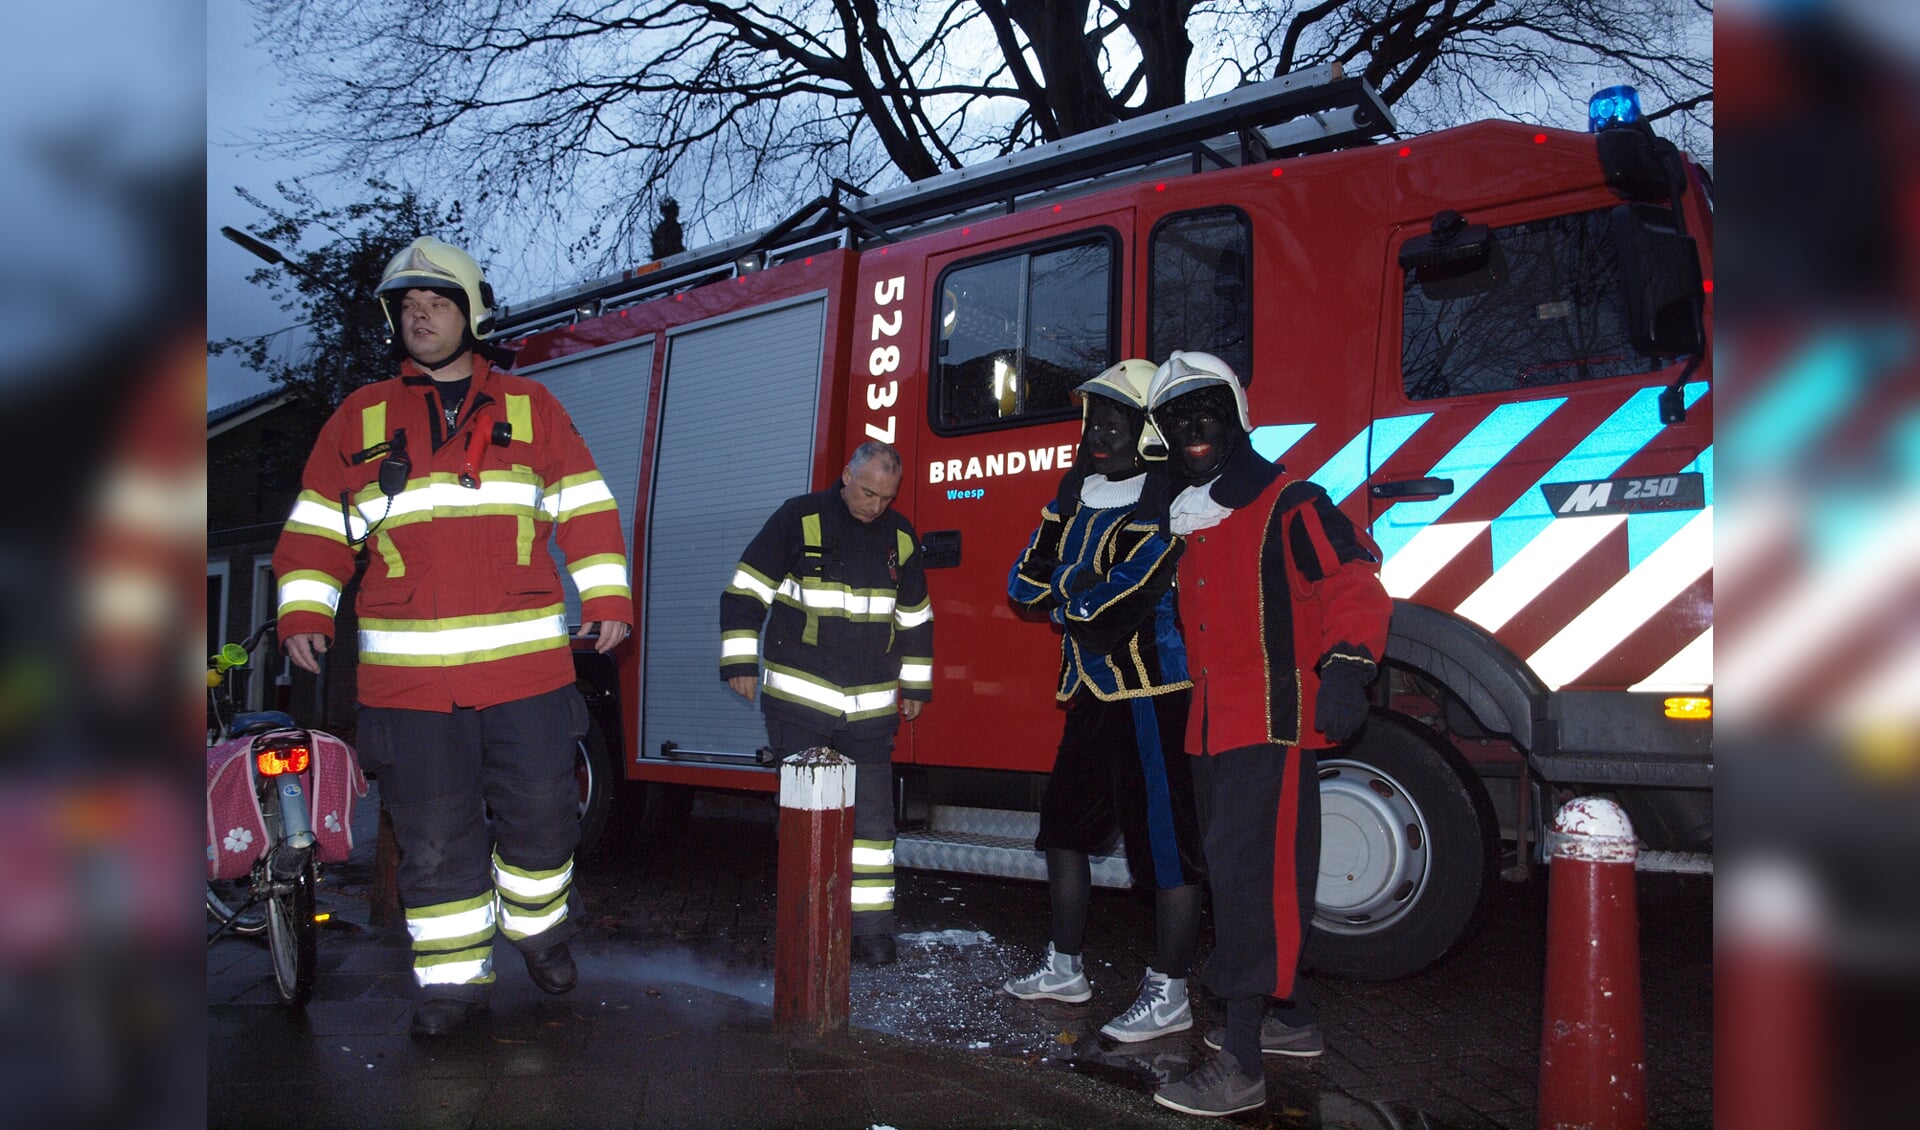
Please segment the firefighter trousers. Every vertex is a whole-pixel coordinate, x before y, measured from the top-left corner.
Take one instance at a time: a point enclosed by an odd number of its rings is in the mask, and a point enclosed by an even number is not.
[[[855,799],[851,933],[855,937],[895,933],[895,887],[894,854],[895,820],[891,766],[894,730],[867,726],[853,728],[822,716],[816,721],[770,715],[766,719],[770,746],[779,759],[816,746],[828,747],[855,762]]]
[[[398,884],[411,939],[416,982],[431,995],[482,1000],[494,979],[493,944],[496,931],[522,950],[538,950],[565,940],[574,932],[568,913],[574,851],[578,842],[578,786],[574,770],[576,741],[587,729],[586,707],[577,690],[570,687],[480,709],[456,707],[451,713],[370,707],[360,709],[358,737],[365,767],[378,780],[381,802],[389,813],[399,851]]]

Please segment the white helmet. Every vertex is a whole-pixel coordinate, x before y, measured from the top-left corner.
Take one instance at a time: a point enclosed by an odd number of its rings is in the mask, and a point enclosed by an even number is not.
[[[419,237],[388,262],[376,290],[391,332],[399,333],[390,297],[410,289],[455,290],[465,295],[471,331],[476,341],[485,340],[491,333],[493,294],[476,261],[460,248],[431,237]]]
[[[1150,412],[1158,409],[1170,400],[1213,384],[1223,385],[1232,391],[1242,431],[1249,433],[1253,431],[1245,392],[1237,376],[1226,362],[1211,353],[1175,350],[1154,374],[1149,391],[1148,406]]]
[[[1148,407],[1150,386],[1156,371],[1152,362],[1141,359],[1125,359],[1072,389],[1071,398],[1082,406],[1083,427],[1088,413],[1086,396],[1096,395],[1124,404],[1145,414]],[[1137,449],[1143,458],[1153,460],[1166,459],[1166,446],[1152,420],[1148,417],[1143,422]]]

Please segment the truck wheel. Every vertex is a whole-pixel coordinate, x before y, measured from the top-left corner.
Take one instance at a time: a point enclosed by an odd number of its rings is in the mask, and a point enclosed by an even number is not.
[[[597,844],[605,829],[619,777],[597,716],[590,709],[588,733],[576,743],[575,775],[580,791],[578,814],[580,823],[580,841],[575,854],[580,857],[588,855]]]
[[[1319,762],[1322,815],[1322,843],[1315,912],[1304,961],[1323,973],[1366,980],[1387,980],[1412,974],[1447,956],[1477,927],[1497,866],[1498,832],[1490,800],[1463,757],[1418,723],[1376,707],[1360,740]]]

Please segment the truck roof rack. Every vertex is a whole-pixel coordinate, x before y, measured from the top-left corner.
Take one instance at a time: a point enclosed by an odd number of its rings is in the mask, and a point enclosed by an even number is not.
[[[1116,183],[1308,154],[1364,143],[1395,131],[1391,113],[1364,79],[1343,77],[1338,65],[1326,65],[1285,75],[1204,99],[1082,133],[871,195],[836,179],[830,193],[815,198],[778,223],[522,303],[499,305],[495,318],[496,336],[518,336],[646,298],[761,267],[782,255],[858,242],[887,242],[919,230],[983,213],[1005,214],[1034,196],[1084,192]]]

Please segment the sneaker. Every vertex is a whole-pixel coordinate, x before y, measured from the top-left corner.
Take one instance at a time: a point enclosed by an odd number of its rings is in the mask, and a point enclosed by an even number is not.
[[[1261,1054],[1309,1058],[1321,1056],[1326,1048],[1319,1026],[1312,1023],[1297,1027],[1287,1025],[1272,1015],[1263,1018],[1260,1033]],[[1225,1036],[1224,1028],[1214,1028],[1205,1034],[1202,1041],[1210,1048],[1218,1050],[1223,1048]]]
[[[1148,967],[1135,1001],[1127,1011],[1101,1028],[1101,1033],[1117,1041],[1130,1043],[1148,1040],[1192,1028],[1192,1020],[1185,979],[1173,979]]]
[[[1043,965],[1033,973],[1007,981],[1003,986],[1004,991],[1022,1000],[1049,999],[1070,1003],[1083,1003],[1092,997],[1090,985],[1084,974],[1080,955],[1060,955],[1049,941]]]
[[[1223,1051],[1181,1079],[1161,1087],[1153,1097],[1156,1103],[1185,1113],[1208,1117],[1218,1117],[1261,1108],[1266,1104],[1266,1088],[1264,1074],[1245,1074],[1232,1054]]]

